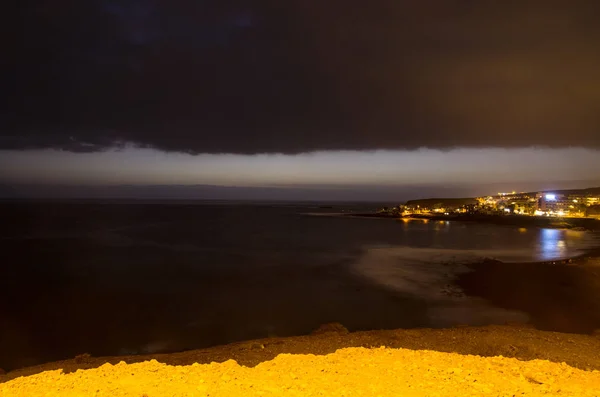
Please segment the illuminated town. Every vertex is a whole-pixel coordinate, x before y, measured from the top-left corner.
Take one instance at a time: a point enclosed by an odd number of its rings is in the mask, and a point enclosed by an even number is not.
[[[498,193],[497,195],[460,199],[437,199],[411,200],[400,206],[382,209],[380,212],[398,216],[424,215],[439,216],[446,216],[463,214],[482,215],[530,216],[543,217],[576,218],[593,218],[600,219],[600,189],[594,188],[590,189],[567,191],[519,192]]]

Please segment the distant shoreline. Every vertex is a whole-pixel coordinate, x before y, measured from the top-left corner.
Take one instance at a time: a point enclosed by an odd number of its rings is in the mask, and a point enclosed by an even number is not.
[[[413,215],[405,217],[400,217],[388,214],[370,213],[349,213],[340,215],[351,217],[374,218],[385,218],[399,220],[422,220],[470,222],[522,227],[532,227],[562,229],[574,229],[579,228],[586,230],[600,230],[600,220],[589,218],[560,218],[538,217],[519,215],[470,215],[466,214],[452,215]]]

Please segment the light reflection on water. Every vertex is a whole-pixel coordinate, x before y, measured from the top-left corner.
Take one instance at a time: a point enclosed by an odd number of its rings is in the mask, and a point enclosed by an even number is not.
[[[594,247],[600,247],[600,233],[595,232],[567,229],[557,229],[529,227],[501,227],[493,225],[452,222],[441,220],[426,222],[421,219],[410,219],[405,218],[394,224],[400,226],[401,231],[396,244],[401,247],[405,247],[452,250],[463,250],[469,253],[477,252],[487,258],[492,258],[506,262],[547,261],[566,259],[579,255]],[[381,222],[377,227],[387,225]],[[393,234],[398,235],[394,230]]]
[[[573,252],[569,252],[568,246],[566,240],[566,231],[557,229],[541,229],[539,233],[539,255],[541,260],[549,260],[568,257]],[[574,238],[578,236],[570,236]]]

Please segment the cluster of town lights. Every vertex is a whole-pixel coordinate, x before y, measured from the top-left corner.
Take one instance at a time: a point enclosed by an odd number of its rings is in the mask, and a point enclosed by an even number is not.
[[[440,199],[440,203],[435,203],[431,200],[426,204],[394,207],[386,211],[392,213],[396,211],[397,215],[408,216],[415,214],[437,214],[442,215],[475,213],[484,214],[496,214],[532,216],[569,217],[598,217],[596,208],[600,202],[600,197],[594,197],[590,195],[562,194],[552,192],[522,193],[511,192],[513,193],[498,193],[498,196],[487,196],[474,199],[477,203],[454,205],[449,205],[448,200]]]

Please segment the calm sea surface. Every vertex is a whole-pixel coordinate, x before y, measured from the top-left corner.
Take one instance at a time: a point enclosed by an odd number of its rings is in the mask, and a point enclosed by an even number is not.
[[[339,321],[351,330],[452,325],[458,323],[482,324],[505,321],[520,314],[483,308],[480,303],[462,301],[446,293],[455,276],[466,269],[462,264],[486,257],[509,261],[549,260],[571,256],[599,243],[596,235],[583,232],[543,229],[523,229],[490,225],[342,217],[323,214],[371,210],[370,206],[334,206],[330,209],[308,204],[258,204],[208,203],[168,204],[64,202],[46,203],[1,203],[0,246],[2,253],[0,285],[0,367],[8,369],[71,357],[78,354],[107,355],[176,351],[262,337],[306,334],[323,323]]]

